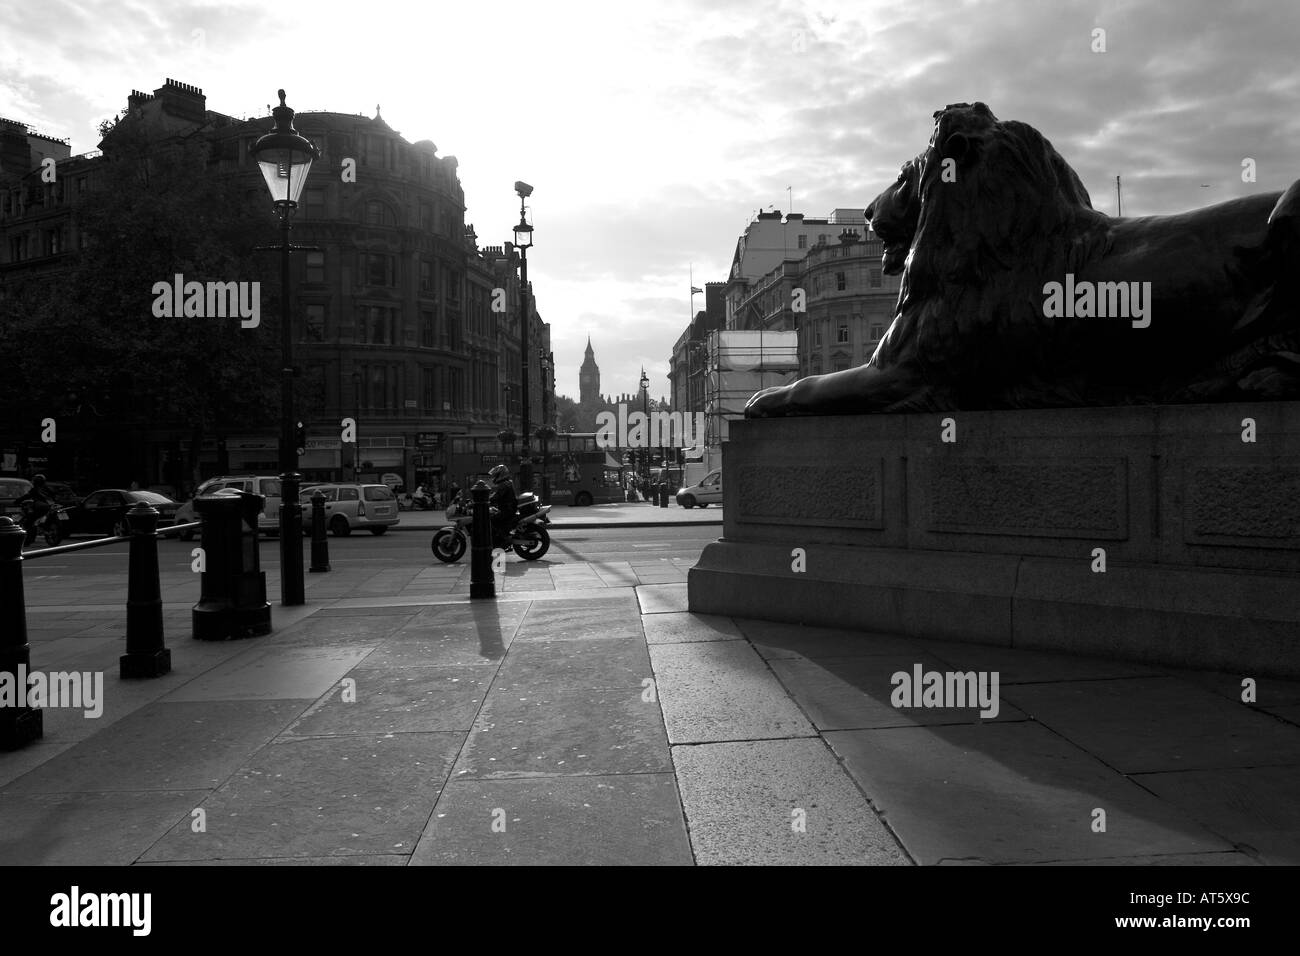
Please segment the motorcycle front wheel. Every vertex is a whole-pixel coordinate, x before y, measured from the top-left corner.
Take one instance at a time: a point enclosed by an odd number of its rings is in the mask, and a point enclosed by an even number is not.
[[[431,549],[436,559],[444,563],[454,563],[462,557],[466,550],[466,541],[464,537],[453,530],[444,528],[436,532],[431,541]]]
[[[550,539],[549,534],[545,528],[537,524],[530,524],[521,530],[513,536],[516,540],[512,548],[518,556],[527,561],[534,561],[543,557],[550,548]]]
[[[61,529],[57,523],[46,528],[43,532],[43,537],[47,545],[51,547],[57,546],[62,539],[62,533]]]

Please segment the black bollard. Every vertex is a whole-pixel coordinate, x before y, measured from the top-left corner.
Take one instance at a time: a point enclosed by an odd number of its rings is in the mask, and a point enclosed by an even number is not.
[[[22,569],[22,551],[27,532],[6,515],[0,518],[0,680],[14,695],[13,703],[0,702],[0,751],[14,750],[43,736],[43,716],[40,710],[26,705],[27,677],[30,661],[30,648],[27,637]]]
[[[489,487],[480,479],[471,489],[473,504],[471,531],[471,598],[495,598],[495,581],[492,569],[492,531],[489,500]]]
[[[326,534],[325,507],[326,500],[324,495],[319,489],[311,496],[312,508],[311,522],[312,526],[311,559],[310,572],[330,572],[328,544]]]
[[[659,487],[659,495],[660,499],[659,504],[661,508],[665,508],[669,507],[669,483],[662,483]]]
[[[192,637],[201,640],[226,640],[231,634],[232,602],[232,582],[229,570],[232,559],[232,516],[228,505],[224,511],[218,499],[206,496],[195,499],[195,509],[201,521],[200,544],[203,561],[200,583],[200,599],[192,611]],[[233,547],[238,547],[237,536]]]
[[[130,532],[126,637],[127,653],[120,658],[120,678],[150,678],[165,675],[171,671],[171,651],[165,647],[156,532],[159,512],[145,502],[138,502],[126,515]]]

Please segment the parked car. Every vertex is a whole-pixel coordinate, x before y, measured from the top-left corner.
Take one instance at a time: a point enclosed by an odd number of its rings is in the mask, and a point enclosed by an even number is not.
[[[223,489],[230,489],[258,494],[266,497],[264,507],[258,518],[258,531],[269,535],[278,534],[281,495],[281,484],[278,476],[221,476],[208,479],[199,485],[195,492],[195,497],[210,495]],[[199,520],[192,499],[181,506],[177,514],[176,523],[181,524]],[[182,540],[191,541],[196,533],[196,529],[190,529],[180,534]]]
[[[16,501],[32,489],[32,482],[26,479],[15,477],[1,477],[0,482],[0,515],[6,515],[16,519],[21,515],[21,510]]]
[[[676,501],[681,507],[689,509],[696,506],[705,507],[709,504],[714,503],[721,504],[723,500],[721,469],[710,472],[696,485],[680,488],[676,495]]]
[[[100,489],[90,494],[79,503],[66,510],[67,520],[63,527],[64,535],[82,534],[119,536],[130,533],[125,514],[139,502],[147,503],[159,512],[158,527],[169,526],[175,522],[180,503],[153,492],[122,489]]]
[[[312,498],[318,491],[324,495],[327,528],[336,536],[346,536],[356,529],[368,529],[373,535],[382,535],[389,528],[399,523],[397,500],[391,489],[385,484],[321,484],[302,492],[304,534],[310,534],[312,515]]]

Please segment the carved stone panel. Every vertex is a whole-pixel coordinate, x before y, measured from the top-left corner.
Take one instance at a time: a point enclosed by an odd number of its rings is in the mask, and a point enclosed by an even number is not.
[[[1044,459],[962,459],[956,460],[932,460],[919,467],[928,504],[928,530],[934,532],[1018,536],[1040,536],[1121,540],[1127,538],[1127,462],[1124,458]]]
[[[882,504],[882,484],[883,462],[879,457],[856,460],[850,469],[842,465],[808,464],[801,465],[777,464],[767,466],[747,465],[740,467],[734,496],[727,494],[725,501],[729,507],[738,507],[742,520],[793,522],[878,529],[883,527]]]
[[[1258,546],[1300,548],[1300,461],[1260,464],[1215,463],[1189,467],[1186,491],[1186,539],[1189,543],[1212,544],[1231,544],[1237,541]]]

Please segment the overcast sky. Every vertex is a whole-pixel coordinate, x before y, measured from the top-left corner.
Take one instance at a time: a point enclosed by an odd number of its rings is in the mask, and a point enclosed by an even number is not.
[[[458,156],[468,212],[483,245],[506,241],[518,214],[513,181],[531,182],[535,246],[529,258],[540,310],[551,326],[560,393],[577,397],[577,368],[590,333],[606,393],[633,392],[643,363],[652,377],[652,395],[666,394],[670,349],[690,316],[688,269],[694,264],[695,285],[725,278],[737,237],[756,211],[772,206],[810,215],[866,205],[929,140],[933,111],[951,102],[984,100],[999,118],[1022,120],[1040,129],[1081,175],[1098,209],[1115,213],[1115,176],[1121,174],[1126,215],[1177,212],[1255,191],[1279,191],[1300,175],[1300,9],[1295,0],[987,0],[825,0],[652,0],[648,2],[310,2],[4,2],[0,46],[0,114],[70,140],[74,154],[96,147],[96,124],[121,110],[131,89],[153,91],[167,76],[203,88],[209,108],[236,116],[263,117],[281,85],[294,109],[365,113],[381,103],[384,119],[409,141],[432,139],[442,155]],[[1242,183],[1241,162],[1257,161],[1257,183]],[[1105,29],[1105,53],[1092,52],[1096,28]]]

